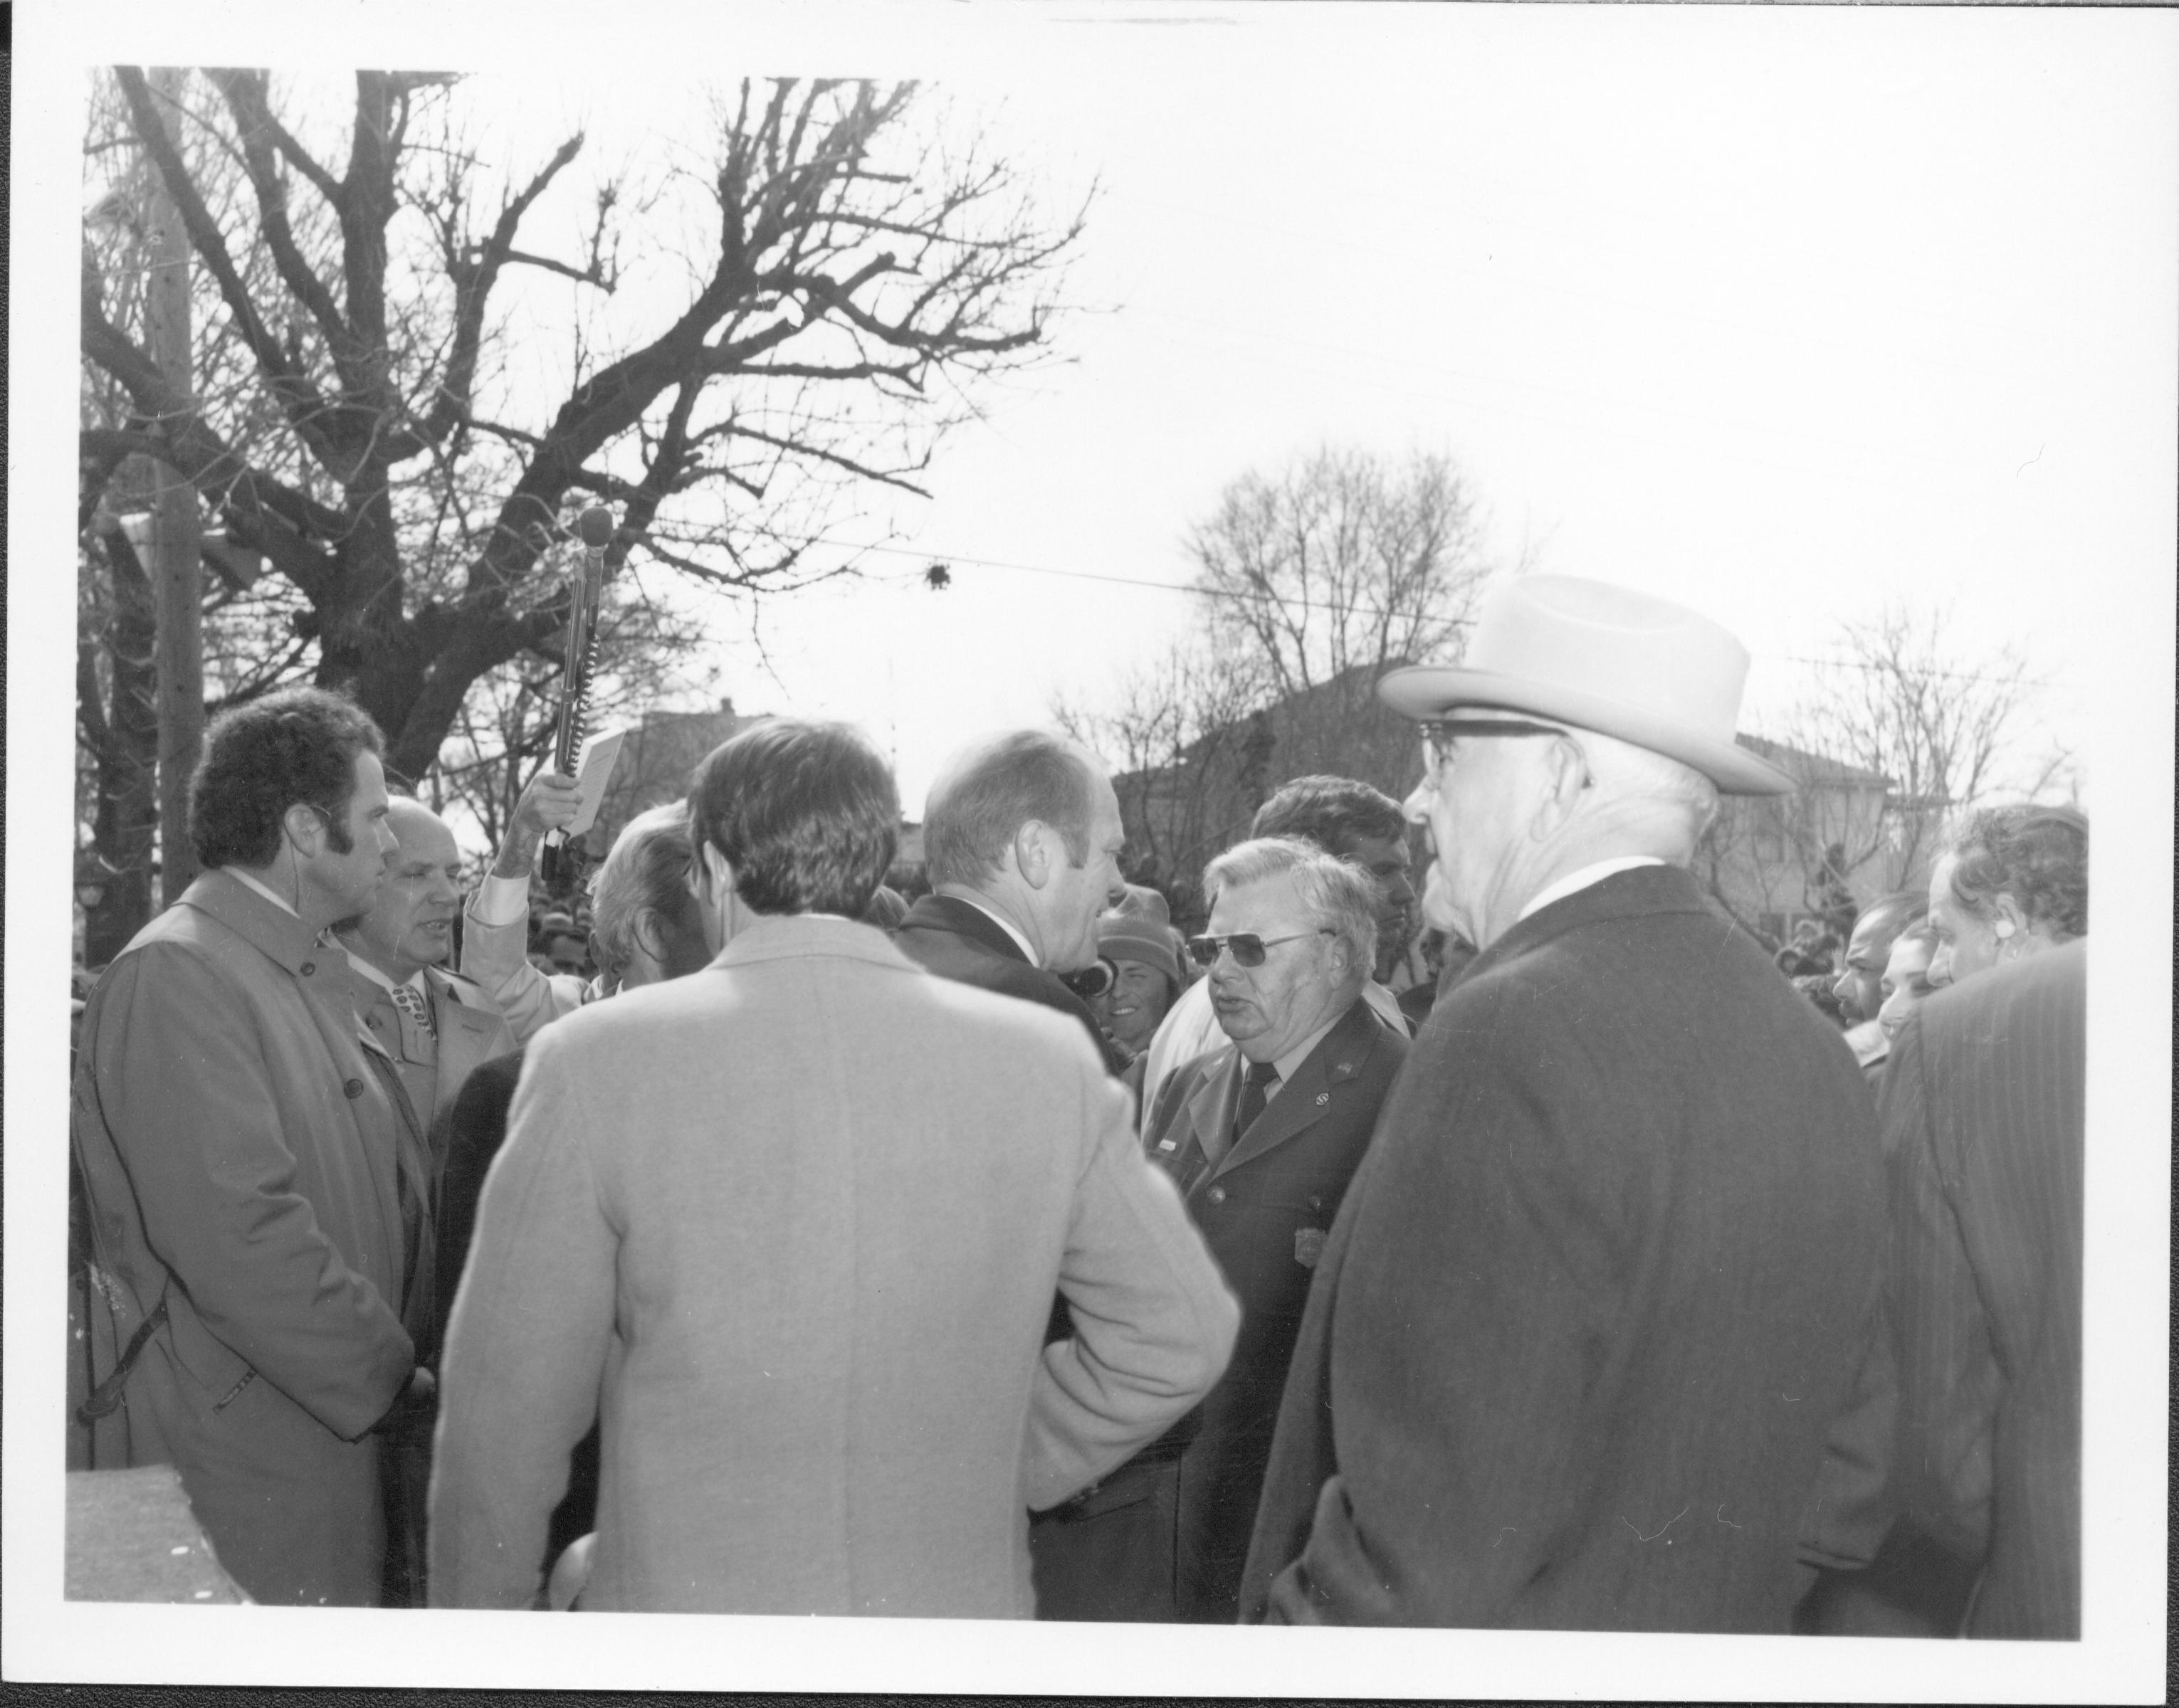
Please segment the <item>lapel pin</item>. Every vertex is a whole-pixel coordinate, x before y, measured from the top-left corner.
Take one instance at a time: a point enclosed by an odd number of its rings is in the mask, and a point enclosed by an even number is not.
[[[1320,1107],[1329,1103],[1330,1099],[1328,1092],[1320,1092],[1316,1095],[1315,1102]]]

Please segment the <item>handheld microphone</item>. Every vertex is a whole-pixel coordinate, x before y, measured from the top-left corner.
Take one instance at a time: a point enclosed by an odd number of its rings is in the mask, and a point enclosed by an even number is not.
[[[575,525],[582,545],[582,559],[573,585],[561,714],[555,746],[555,766],[563,775],[574,775],[577,753],[586,731],[598,603],[605,575],[606,556],[617,525],[612,511],[602,506],[590,506],[581,512]],[[568,840],[564,831],[555,828],[545,837],[545,848],[557,849]]]

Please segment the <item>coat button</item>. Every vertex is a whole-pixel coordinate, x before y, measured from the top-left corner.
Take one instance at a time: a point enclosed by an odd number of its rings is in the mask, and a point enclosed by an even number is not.
[[[1221,1186],[1213,1186],[1206,1195],[1209,1202],[1215,1205],[1222,1203],[1226,1196],[1225,1189]]]
[[[347,1098],[352,1100],[360,1098],[363,1092],[363,1082],[358,1078],[349,1078],[344,1081],[343,1088]]]
[[[299,972],[306,977],[314,975],[316,969],[314,962],[305,961],[300,965]]]

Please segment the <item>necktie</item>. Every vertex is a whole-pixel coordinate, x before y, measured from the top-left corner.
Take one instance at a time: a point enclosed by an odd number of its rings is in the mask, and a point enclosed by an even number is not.
[[[1271,1062],[1251,1062],[1247,1068],[1237,1111],[1233,1139],[1238,1142],[1265,1109],[1271,1088],[1280,1080],[1276,1066]]]
[[[434,1039],[436,1033],[427,1002],[423,994],[412,985],[404,983],[392,988],[390,994],[394,1005],[409,1015],[422,1037]]]

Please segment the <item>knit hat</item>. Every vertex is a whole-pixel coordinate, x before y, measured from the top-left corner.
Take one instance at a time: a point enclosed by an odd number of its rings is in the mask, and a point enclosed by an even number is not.
[[[1098,945],[1100,956],[1109,960],[1137,961],[1162,973],[1177,986],[1181,981],[1180,966],[1171,928],[1146,918],[1118,911],[1107,911],[1098,919]]]

